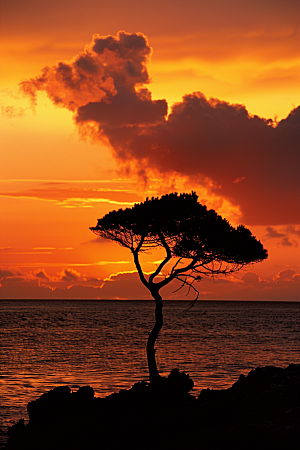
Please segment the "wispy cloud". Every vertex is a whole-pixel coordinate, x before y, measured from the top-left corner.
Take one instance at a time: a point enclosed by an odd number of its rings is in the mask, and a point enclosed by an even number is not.
[[[99,186],[100,183],[92,182],[94,186],[90,187],[91,183],[83,182],[51,181],[15,180],[7,180],[1,184],[4,189],[0,193],[0,197],[14,198],[19,199],[29,199],[37,201],[48,201],[53,202],[59,206],[64,207],[91,207],[101,203],[106,203],[118,206],[131,206],[140,201],[142,197],[136,192],[131,189],[109,188]]]
[[[10,262],[9,265],[11,267],[21,267],[25,268],[38,267],[50,267],[54,268],[58,267],[88,267],[99,266],[114,265],[118,266],[120,264],[131,264],[131,261],[100,261],[93,263],[84,263],[76,262],[78,263],[70,262],[48,262],[37,261],[33,262]],[[19,252],[15,254],[28,254],[28,252]]]
[[[265,236],[266,239],[274,239],[278,241],[276,245],[287,247],[291,247],[293,246],[298,247],[298,241],[290,237],[294,235],[299,236],[300,234],[298,228],[292,225],[289,226],[285,227],[281,227],[280,231],[274,227],[267,227],[266,230],[267,232]]]
[[[0,254],[15,255],[39,255],[43,254],[43,255],[47,254],[48,255],[53,254],[53,252],[45,251],[11,251],[1,252],[0,250]]]
[[[33,250],[71,250],[74,248],[72,247],[34,247]]]
[[[267,231],[266,238],[280,238],[285,236],[285,233],[281,233],[277,231],[274,227],[267,227],[266,229]]]
[[[1,115],[10,118],[21,117],[25,115],[28,109],[22,107],[8,106],[2,106],[1,109]]]

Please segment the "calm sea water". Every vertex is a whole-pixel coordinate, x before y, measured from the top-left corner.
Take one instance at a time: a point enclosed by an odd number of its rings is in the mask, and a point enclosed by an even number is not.
[[[1,424],[4,430],[22,417],[27,419],[26,404],[54,386],[67,385],[74,389],[78,386],[89,385],[94,388],[96,396],[103,396],[130,386],[137,381],[147,380],[146,341],[154,322],[154,301],[1,301]],[[157,359],[161,374],[166,375],[175,367],[189,373],[195,384],[193,392],[197,394],[204,388],[226,388],[236,381],[241,373],[246,374],[249,370],[258,366],[273,365],[284,367],[291,363],[300,363],[300,302],[239,302],[199,301],[194,307],[187,311],[188,302],[166,301],[164,305],[164,326],[157,344]]]

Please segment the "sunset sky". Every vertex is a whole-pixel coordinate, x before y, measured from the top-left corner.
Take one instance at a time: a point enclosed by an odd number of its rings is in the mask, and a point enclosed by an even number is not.
[[[236,226],[241,223],[248,227],[270,252],[267,260],[231,277],[216,280],[206,279],[197,285],[202,299],[281,300],[300,300],[300,5],[299,0],[224,0],[148,1],[52,0],[17,0],[1,4],[1,175],[0,298],[28,298],[137,299],[150,298],[146,288],[139,282],[130,252],[116,244],[99,239],[88,229],[110,210],[129,207],[147,197],[173,192],[197,192],[200,201],[216,211]],[[163,254],[158,252],[143,257],[144,271],[155,269]],[[164,298],[186,298],[183,291],[173,293],[172,285],[162,292]]]

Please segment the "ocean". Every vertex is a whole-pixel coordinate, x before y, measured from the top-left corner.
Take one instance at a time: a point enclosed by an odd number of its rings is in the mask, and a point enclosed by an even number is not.
[[[4,441],[7,427],[15,423],[21,418],[28,420],[26,405],[55,386],[68,385],[75,391],[79,386],[92,385],[96,396],[103,396],[130,387],[136,382],[148,379],[146,352],[146,341],[154,322],[154,301],[120,301],[116,300],[102,301],[48,301],[27,300],[21,301],[1,301],[1,354],[1,446]],[[193,308],[187,309],[190,303],[186,301],[164,301],[164,325],[156,345],[158,367],[161,375],[167,375],[174,367],[188,373],[195,383],[192,394],[197,395],[204,388],[222,389],[230,386],[243,374],[258,366],[274,365],[281,367],[300,362],[300,302],[202,301],[198,301]]]

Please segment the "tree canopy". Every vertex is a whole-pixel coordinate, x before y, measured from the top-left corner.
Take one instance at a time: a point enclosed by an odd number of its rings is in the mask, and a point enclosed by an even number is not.
[[[176,278],[188,283],[196,273],[198,278],[202,275],[228,274],[239,270],[243,267],[252,263],[261,261],[267,258],[267,252],[262,245],[252,234],[250,230],[241,225],[235,228],[213,210],[209,210],[203,205],[199,203],[197,195],[193,192],[189,194],[180,194],[174,193],[165,195],[160,198],[152,198],[124,210],[112,211],[99,220],[96,227],[90,229],[103,238],[112,240],[129,249],[134,255],[146,251],[150,248],[161,247],[166,250],[166,258],[149,278],[150,282],[161,273],[162,269],[172,257],[177,258],[174,266],[164,280],[158,283],[161,287]],[[142,275],[142,282],[148,286],[147,280]],[[141,276],[139,264],[137,270]]]
[[[159,385],[161,378],[157,370],[154,344],[163,325],[162,300],[159,290],[176,279],[182,283],[179,288],[186,286],[196,292],[195,302],[199,295],[198,291],[194,286],[194,282],[199,281],[203,275],[207,276],[226,275],[238,271],[249,264],[261,261],[267,258],[267,252],[262,245],[252,234],[250,230],[241,225],[235,228],[214,211],[199,203],[195,192],[179,194],[175,193],[165,195],[160,198],[152,198],[124,210],[112,211],[97,221],[97,226],[90,228],[95,234],[118,243],[132,252],[135,264],[141,281],[149,290],[155,301],[155,315],[156,321],[147,341],[147,353],[150,381]],[[146,277],[140,263],[139,254],[159,247],[165,249],[165,257],[158,265],[155,271]],[[173,263],[166,274],[162,274],[163,270],[173,258]]]

